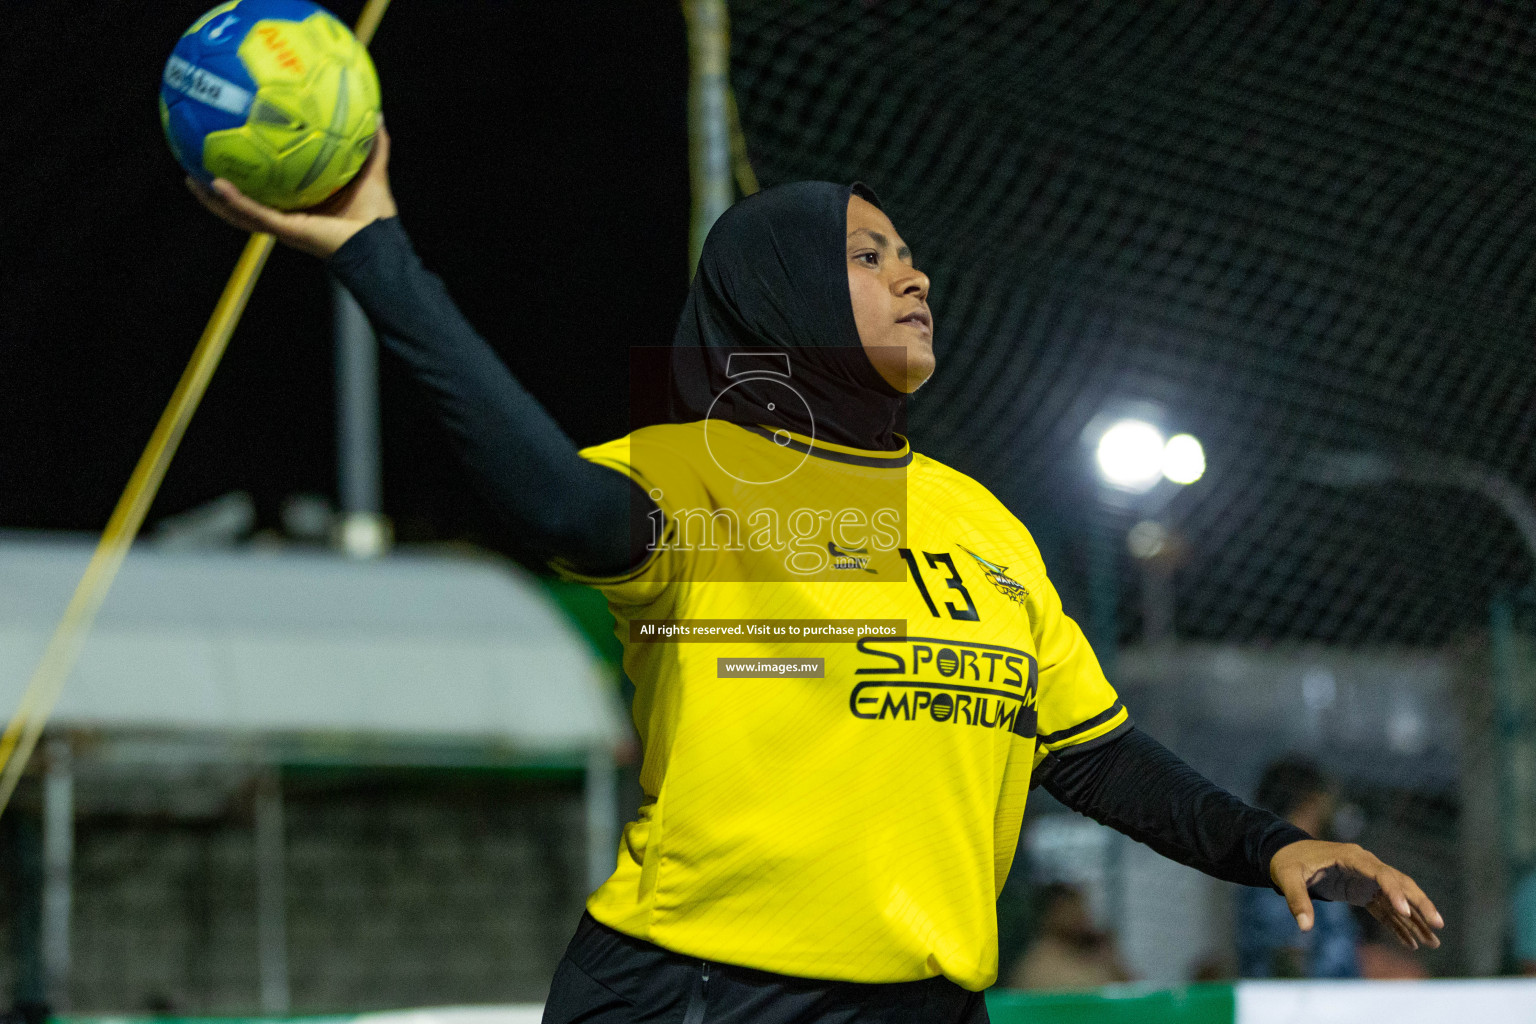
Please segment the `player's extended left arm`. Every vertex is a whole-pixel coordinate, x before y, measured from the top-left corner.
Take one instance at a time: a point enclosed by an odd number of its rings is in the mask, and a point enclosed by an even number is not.
[[[1319,841],[1272,813],[1253,807],[1209,781],[1156,740],[1133,726],[1110,742],[1052,753],[1040,767],[1043,786],[1062,803],[1147,845],[1164,856],[1219,878],[1252,886],[1272,886],[1284,895],[1302,931],[1310,930],[1314,919],[1311,898],[1338,900],[1366,907],[1409,947],[1440,945],[1434,931],[1445,924],[1434,905],[1412,879],[1356,845]]]

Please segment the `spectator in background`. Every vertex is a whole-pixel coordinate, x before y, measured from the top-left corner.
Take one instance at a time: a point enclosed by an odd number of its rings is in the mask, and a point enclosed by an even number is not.
[[[1092,989],[1107,984],[1133,980],[1122,964],[1112,936],[1093,927],[1083,893],[1077,887],[1063,883],[1052,883],[1042,888],[1038,896],[1040,932],[1017,963],[1008,980],[1009,987],[1033,990],[1064,991]]]
[[[1360,976],[1359,954],[1360,932],[1347,903],[1315,901],[1316,926],[1309,932],[1298,932],[1284,897],[1272,889],[1244,888],[1238,894],[1237,938],[1240,975],[1251,978],[1355,978]],[[1319,839],[1327,835],[1335,803],[1331,785],[1318,766],[1308,758],[1288,757],[1269,765],[1261,778],[1255,802]]]
[[[1536,867],[1524,874],[1515,887],[1512,903],[1512,928],[1513,954],[1516,970],[1525,976],[1536,977]]]

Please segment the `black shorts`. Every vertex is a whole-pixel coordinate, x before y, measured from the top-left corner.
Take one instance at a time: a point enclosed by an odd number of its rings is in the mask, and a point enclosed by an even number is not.
[[[543,1017],[544,1024],[803,1024],[989,1024],[983,994],[964,990],[944,976],[904,983],[872,984],[808,979],[699,960],[678,954],[611,929],[584,912],[575,935],[555,972]]]

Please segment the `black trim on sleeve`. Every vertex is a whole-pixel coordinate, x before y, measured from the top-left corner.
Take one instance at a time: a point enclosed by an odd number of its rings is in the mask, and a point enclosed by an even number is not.
[[[1124,709],[1123,703],[1117,700],[1114,704],[1104,711],[1088,719],[1073,726],[1047,734],[1043,734],[1037,737],[1042,744],[1054,744],[1081,734],[1090,730],[1112,719]]]
[[[1092,750],[1109,743],[1123,736],[1135,726],[1128,716],[1121,724],[1101,735],[1079,743],[1072,744],[1054,753],[1059,754],[1077,754]]]

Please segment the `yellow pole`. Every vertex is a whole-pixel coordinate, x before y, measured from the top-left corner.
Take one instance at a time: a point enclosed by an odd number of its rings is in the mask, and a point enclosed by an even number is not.
[[[695,269],[707,234],[714,222],[733,203],[731,149],[728,120],[728,76],[729,54],[728,15],[724,0],[683,0],[689,55],[688,119],[690,178],[692,197],[689,266],[690,277]]]
[[[354,34],[365,47],[369,45],[385,12],[391,0],[368,0],[354,27]]]
[[[741,126],[738,107],[733,89],[727,88],[727,107],[732,167],[738,189],[745,196],[753,195],[760,190],[760,185],[750,162],[745,135]]]
[[[256,232],[250,237],[210,317],[190,361],[114,509],[90,561],[25,690],[18,709],[0,736],[0,815],[4,811],[68,677],[80,655],[92,623],[139,530],[179,444],[225,350],[275,241],[271,235]],[[359,40],[367,46],[391,0],[368,0],[354,30]]]

